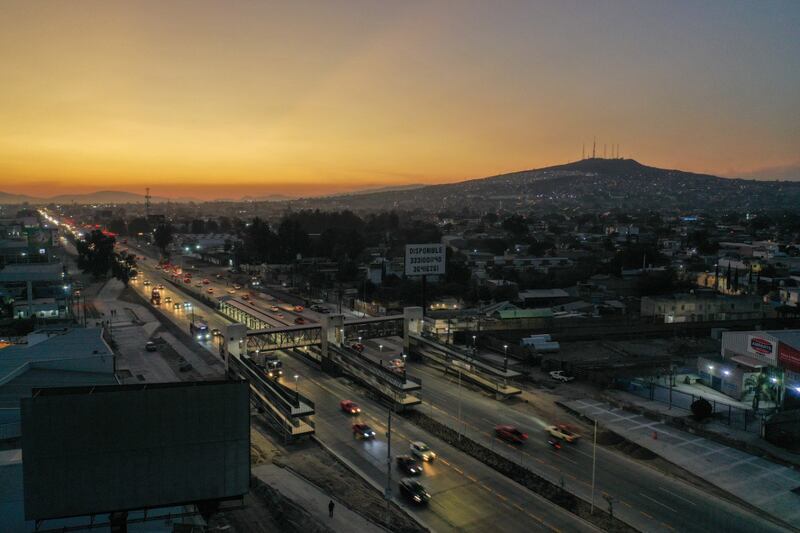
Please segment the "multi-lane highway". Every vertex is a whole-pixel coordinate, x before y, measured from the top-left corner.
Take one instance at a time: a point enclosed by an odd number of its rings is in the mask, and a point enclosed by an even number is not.
[[[420,440],[428,443],[438,453],[439,459],[431,464],[425,464],[420,480],[433,496],[428,507],[412,506],[399,496],[397,483],[402,476],[392,460],[392,487],[394,500],[406,507],[422,522],[436,531],[484,531],[491,529],[498,531],[597,531],[594,527],[466,455],[431,437],[399,417],[394,417],[392,424],[392,457],[408,453],[410,441]],[[281,351],[280,356],[285,366],[285,376],[299,375],[296,385],[300,392],[314,400],[316,407],[315,425],[318,439],[348,463],[377,487],[385,487],[387,478],[387,409],[364,395],[363,390],[348,383],[345,379],[332,377],[313,366]],[[156,269],[153,260],[140,261],[140,276],[133,286],[148,298],[152,286],[144,288],[143,279],[155,284],[163,284],[162,301],[168,296],[176,303],[191,302],[195,316],[202,316],[210,328],[222,328],[231,322],[207,307],[200,299],[188,296],[165,280],[163,271]],[[249,290],[250,298],[275,320],[275,326],[290,325],[297,314],[289,304],[270,299],[257,291]],[[187,330],[191,319],[191,312],[162,303],[159,309],[171,320]],[[354,440],[351,427],[354,422],[366,422],[377,432],[377,438],[368,441]],[[359,403],[363,411],[356,419],[340,411],[339,403],[341,399],[351,399]],[[225,286],[210,273],[205,274],[210,283],[201,287],[190,286],[197,291],[212,285],[214,292]],[[305,310],[301,314],[310,322],[319,318],[313,311]],[[219,353],[214,341],[201,344],[212,353]],[[191,276],[202,281],[201,271]],[[288,386],[295,386],[294,380],[287,378]],[[279,312],[271,311],[271,306],[278,306]]]
[[[436,440],[402,419],[393,419],[393,456],[407,452],[410,440],[425,440],[438,451],[443,460],[427,466],[421,480],[434,496],[428,509],[411,508],[413,513],[436,531],[459,530],[480,530],[517,531],[521,529],[570,530],[592,529],[588,525],[478,462]],[[467,435],[584,498],[591,499],[592,451],[589,439],[556,452],[546,444],[544,425],[556,421],[541,420],[515,405],[497,402],[475,391],[457,387],[452,377],[445,377],[440,370],[421,364],[409,363],[424,382],[425,411],[449,426],[462,428]],[[613,451],[598,447],[595,502],[607,509],[606,494],[612,498],[615,515],[643,531],[671,530],[690,531],[781,531],[778,526],[739,507]],[[316,436],[377,486],[386,483],[386,419],[388,412],[341,378],[334,378],[283,352],[286,376],[300,375],[297,387],[316,402]],[[202,315],[210,328],[222,328],[231,322],[206,306],[200,299],[186,294],[186,289],[205,296],[220,296],[235,292],[238,297],[248,293],[249,301],[269,317],[273,327],[291,326],[299,315],[309,324],[320,320],[319,314],[309,310],[295,311],[292,306],[253,289],[232,289],[233,281],[215,278],[220,269],[193,270],[192,282],[179,291],[165,279],[170,276],[157,268],[152,257],[140,263],[141,276],[136,285],[147,298],[150,292],[142,287],[142,279],[166,286],[161,298],[171,295],[173,302],[191,302],[195,315]],[[370,424],[379,435],[374,441],[355,441],[350,426],[355,421],[340,411],[338,402],[346,397],[360,403],[364,411],[359,420]],[[492,434],[495,424],[514,424],[531,435],[529,441],[520,448],[498,442]],[[383,360],[399,354],[401,342],[398,338],[369,340],[366,353]],[[162,303],[160,310],[187,331],[191,313]],[[214,342],[204,344],[211,353],[219,353]],[[401,478],[393,463],[393,480]],[[147,255],[146,250],[136,249],[139,255]]]
[[[420,363],[409,363],[409,370],[423,379],[425,400],[430,407],[425,413],[454,428],[460,428],[466,435],[555,483],[564,483],[568,489],[587,500],[591,500],[592,460],[591,435],[587,435],[575,445],[566,445],[559,451],[554,451],[547,443],[546,426],[564,420],[541,420],[522,408],[519,402],[501,403],[477,391],[457,386],[457,377],[444,375],[441,370]],[[603,493],[613,498],[615,514],[643,531],[666,530],[691,531],[782,531],[780,527],[736,505],[698,489],[688,483],[668,476],[619,453],[597,447],[595,502],[605,508],[609,507]],[[498,441],[494,436],[494,427],[499,424],[513,424],[530,435],[525,445],[515,446]],[[366,351],[375,351],[378,343],[384,344],[384,350],[397,351],[402,345],[401,338],[372,339],[366,345]]]

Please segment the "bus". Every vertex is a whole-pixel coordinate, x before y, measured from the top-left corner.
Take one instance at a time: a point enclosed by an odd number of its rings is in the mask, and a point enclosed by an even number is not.
[[[210,339],[211,335],[208,325],[204,322],[200,321],[196,321],[191,323],[190,324],[190,333],[197,339],[195,340],[201,341]]]

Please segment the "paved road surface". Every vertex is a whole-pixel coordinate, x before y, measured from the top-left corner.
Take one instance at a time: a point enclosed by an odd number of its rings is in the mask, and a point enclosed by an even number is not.
[[[800,473],[792,469],[668,426],[636,414],[621,410],[605,403],[589,399],[564,402],[570,407],[648,449],[683,467],[724,490],[752,503],[767,512],[796,527],[800,527],[800,496],[793,491],[800,486]],[[658,439],[652,439],[654,431]]]
[[[427,441],[436,448],[444,460],[428,466],[423,481],[434,496],[429,508],[412,510],[428,525],[437,531],[484,531],[491,529],[498,531],[588,531],[594,528],[462,453],[432,439],[424,432],[400,419],[394,420],[393,456],[407,452],[410,439]],[[315,402],[317,413],[315,417],[317,437],[334,451],[344,457],[376,486],[384,488],[386,477],[386,459],[385,418],[388,414],[380,405],[365,398],[356,398],[351,387],[311,366],[283,353],[281,357],[286,367],[284,375],[300,374],[298,388]],[[339,410],[338,403],[343,398],[356,399],[365,409],[364,419],[379,433],[379,438],[371,442],[354,441],[350,425],[354,422]],[[196,315],[202,314],[210,328],[223,328],[229,321],[206,307],[198,300],[187,296],[165,282],[164,296],[172,296],[174,300],[192,302]],[[192,314],[163,305],[159,311],[187,330]],[[149,261],[141,265],[142,276],[152,280],[161,274]],[[213,353],[219,353],[215,342],[202,342],[201,346]],[[393,490],[397,492],[397,481],[401,477],[393,465]],[[140,281],[135,286],[144,294],[149,294]]]
[[[455,376],[444,377],[442,371],[423,364],[409,363],[409,370],[423,379],[423,401],[433,405],[426,413],[454,428],[458,427],[459,396],[465,434],[556,483],[563,481],[568,489],[587,500],[591,500],[592,451],[590,435],[574,446],[567,446],[557,453],[548,446],[544,427],[554,421],[541,420],[514,407],[514,400],[505,404],[462,386],[460,393]],[[715,497],[684,482],[671,478],[620,454],[598,447],[595,502],[607,509],[607,504],[601,494],[606,493],[613,497],[615,514],[643,531],[671,530],[704,532],[711,531],[781,531],[779,527],[722,499]],[[498,424],[513,424],[531,435],[526,445],[517,448],[494,439],[493,428]],[[400,339],[383,339],[384,344],[399,343]]]

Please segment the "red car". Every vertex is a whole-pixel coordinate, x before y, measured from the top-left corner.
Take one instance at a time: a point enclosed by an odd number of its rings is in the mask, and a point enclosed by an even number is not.
[[[248,294],[243,294],[245,295],[241,295],[241,298],[244,300],[249,300],[250,298]]]
[[[203,279],[202,282],[205,285],[207,285],[211,282],[207,279]]]
[[[351,345],[351,347],[352,349],[359,352],[363,352],[364,348],[365,348],[363,344],[361,343],[355,343]]]
[[[360,407],[356,403],[351,400],[340,400],[340,406],[341,410],[349,414],[353,414],[354,415],[360,413],[361,411]]]
[[[356,423],[358,424],[353,424],[352,429],[354,437],[358,439],[362,439],[366,440],[375,438],[376,433],[369,425],[362,423]]]
[[[499,425],[495,427],[495,435],[502,440],[515,444],[522,444],[528,439],[528,435],[522,432],[514,426],[510,425]]]
[[[187,284],[191,284],[191,279],[187,277],[182,281]]]
[[[299,325],[305,324],[305,320],[301,317],[297,317],[294,319],[294,323],[297,324],[301,324]]]

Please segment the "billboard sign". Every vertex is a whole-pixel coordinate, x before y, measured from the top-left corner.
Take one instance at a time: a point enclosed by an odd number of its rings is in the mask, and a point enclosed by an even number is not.
[[[155,384],[35,389],[33,396],[21,400],[24,495],[24,512],[26,520],[42,520],[181,505],[205,501],[234,499],[248,493],[250,474],[249,386],[244,381],[206,381]]]
[[[800,351],[782,342],[779,344],[778,355],[778,359],[782,367],[787,370],[800,373]]]
[[[405,264],[405,272],[407,276],[441,275],[445,273],[445,264],[446,260],[445,251],[445,247],[441,244],[433,243],[431,244],[418,244],[406,245]]]
[[[748,338],[747,351],[754,354],[770,359],[774,360],[777,352],[775,342],[762,336],[753,335],[749,335]]]

